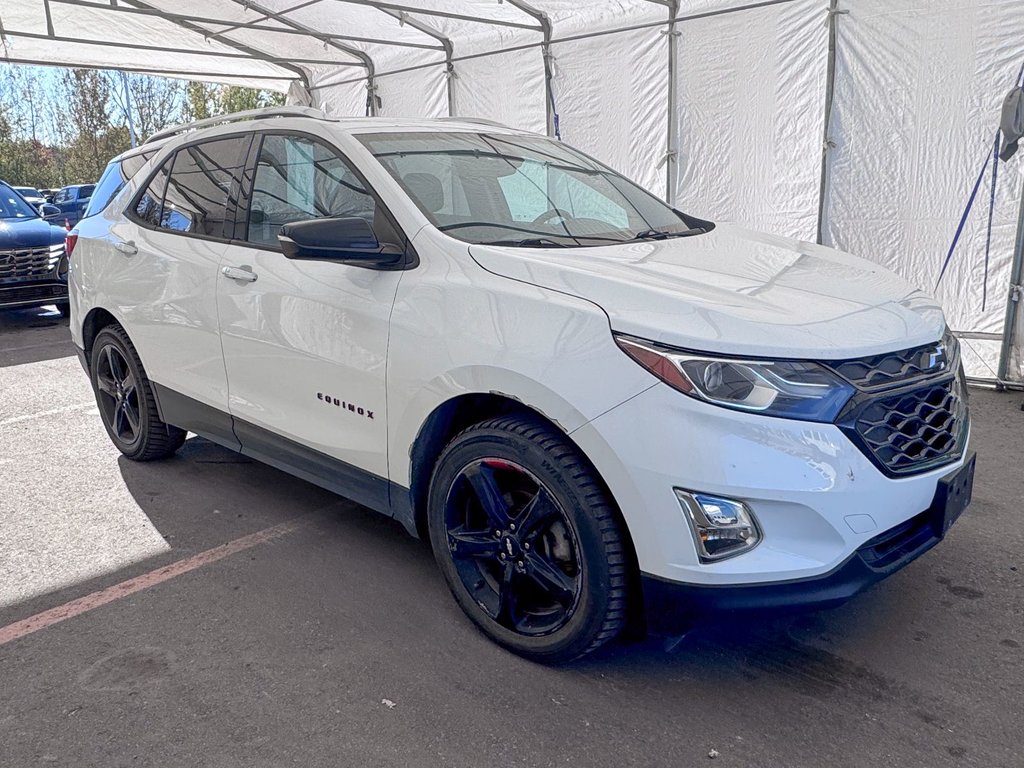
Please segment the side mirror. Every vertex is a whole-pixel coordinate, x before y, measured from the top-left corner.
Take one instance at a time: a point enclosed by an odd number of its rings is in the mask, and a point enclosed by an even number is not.
[[[999,158],[1005,162],[1011,158],[1017,151],[1019,142],[1024,136],[1024,88],[1016,87],[1007,94],[1004,100],[1001,116],[1001,130],[1003,138],[1003,143]]]
[[[332,261],[374,269],[386,269],[396,267],[404,258],[404,251],[397,246],[379,243],[369,223],[361,217],[323,218],[290,223],[283,226],[278,236],[284,255],[289,259]]]
[[[51,219],[60,216],[62,212],[58,206],[48,203],[44,203],[39,206],[39,214],[45,219]]]

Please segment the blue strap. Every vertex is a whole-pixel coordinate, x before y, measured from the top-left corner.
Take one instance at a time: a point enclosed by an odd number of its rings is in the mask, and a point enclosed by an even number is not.
[[[935,285],[935,289],[937,289],[943,278],[951,259],[957,244],[962,234],[968,216],[972,208],[981,183],[991,159],[991,155],[986,151],[985,161],[973,188],[966,206],[961,217],[952,242],[950,246],[938,278]]]
[[[550,101],[552,116],[553,129],[556,140],[561,141],[560,120],[560,116],[557,109],[553,86],[550,90]]]
[[[989,263],[992,235],[993,221],[999,162],[999,151],[1001,131],[997,129],[995,133],[994,148],[992,158],[992,174],[990,194],[990,202],[986,235],[984,269],[982,311],[984,311],[987,303],[987,285],[989,270]]]

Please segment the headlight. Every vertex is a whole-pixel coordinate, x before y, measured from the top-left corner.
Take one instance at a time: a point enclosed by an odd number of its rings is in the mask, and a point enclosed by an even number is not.
[[[65,247],[63,242],[58,244],[53,244],[49,246],[48,257],[50,269],[51,268],[55,267],[57,263],[65,254]]]
[[[775,416],[819,422],[833,422],[855,391],[852,386],[821,366],[811,362],[725,358],[684,351],[616,333],[615,338],[620,348],[643,367],[674,388],[692,397],[727,408]]]

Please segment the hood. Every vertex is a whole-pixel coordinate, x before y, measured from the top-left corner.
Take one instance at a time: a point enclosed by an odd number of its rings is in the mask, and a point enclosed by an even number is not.
[[[32,218],[30,219],[0,219],[0,250],[8,250],[18,248],[32,248],[62,243],[67,233],[63,228],[52,225],[43,219]]]
[[[685,349],[740,355],[828,359],[856,358],[937,341],[944,329],[943,314],[935,301],[884,267],[830,248],[720,224],[707,234],[659,241],[645,241],[595,248],[510,248],[472,244],[469,251],[479,265],[493,273],[586,299],[604,308],[613,330]]]

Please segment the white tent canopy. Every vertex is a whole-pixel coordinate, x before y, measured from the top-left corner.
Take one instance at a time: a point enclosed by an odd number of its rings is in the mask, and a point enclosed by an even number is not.
[[[839,247],[885,265],[932,290],[986,153],[991,153],[1002,98],[1014,86],[1024,59],[1024,4],[1018,0],[630,0],[27,0],[0,0],[0,52],[10,62],[115,68],[288,91],[292,102],[311,103],[334,115],[478,116],[560,137],[603,160],[688,212]],[[986,304],[982,307],[990,179],[986,175],[949,268],[936,292],[964,343],[969,374],[995,379],[999,362],[1024,167],[1020,156],[1001,167],[993,208]],[[1006,380],[1024,381],[1019,340],[1007,360]]]

